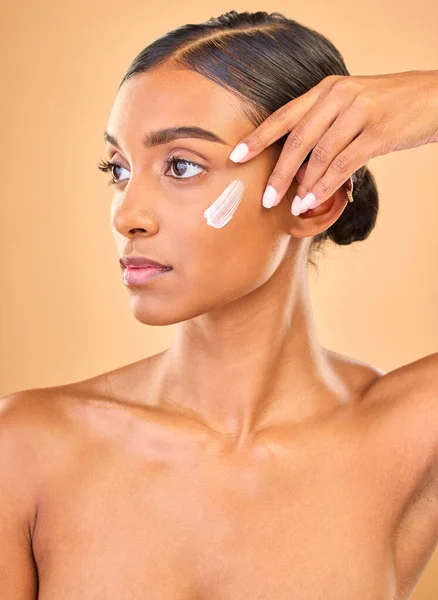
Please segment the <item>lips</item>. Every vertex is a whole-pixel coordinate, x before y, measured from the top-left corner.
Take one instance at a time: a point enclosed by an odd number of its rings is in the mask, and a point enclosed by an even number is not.
[[[121,256],[119,259],[120,264],[124,267],[141,268],[150,267],[166,269],[167,270],[171,269],[171,267],[162,264],[146,257],[137,255],[130,256]]]

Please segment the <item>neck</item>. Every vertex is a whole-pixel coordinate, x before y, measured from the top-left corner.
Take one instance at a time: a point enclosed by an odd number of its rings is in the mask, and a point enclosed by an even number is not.
[[[165,352],[160,368],[160,404],[202,422],[209,428],[239,443],[259,430],[278,423],[303,421],[334,408],[345,401],[347,390],[335,373],[328,358],[328,352],[320,344],[316,336],[308,285],[307,269],[302,265],[303,261],[292,263],[286,260],[264,284],[238,300],[195,318],[179,323],[174,344]]]

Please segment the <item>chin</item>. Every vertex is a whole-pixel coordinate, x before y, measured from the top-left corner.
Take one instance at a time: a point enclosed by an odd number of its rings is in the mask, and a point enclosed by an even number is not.
[[[144,324],[154,326],[164,326],[183,322],[206,314],[220,312],[224,309],[228,309],[230,304],[239,300],[246,295],[241,290],[237,291],[227,292],[222,288],[220,292],[216,291],[211,291],[208,297],[200,297],[202,287],[197,286],[189,293],[182,290],[177,294],[173,293],[152,293],[146,290],[142,291],[141,288],[131,288],[130,304],[133,315],[138,321]]]
[[[138,321],[144,324],[154,326],[164,326],[179,323],[201,315],[205,314],[206,310],[196,310],[193,306],[191,310],[186,306],[182,306],[180,300],[170,301],[169,297],[160,299],[148,297],[146,294],[144,298],[132,296],[131,301],[131,307],[133,315]]]

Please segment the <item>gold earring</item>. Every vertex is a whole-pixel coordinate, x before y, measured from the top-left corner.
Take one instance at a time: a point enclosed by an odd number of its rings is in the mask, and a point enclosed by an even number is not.
[[[353,182],[351,177],[349,178],[349,182],[350,190],[347,183],[347,186],[346,191],[348,199],[348,200],[351,204],[354,200],[352,193],[353,187]]]

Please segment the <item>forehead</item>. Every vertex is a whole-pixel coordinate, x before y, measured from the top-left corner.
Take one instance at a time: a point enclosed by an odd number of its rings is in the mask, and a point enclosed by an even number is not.
[[[132,136],[134,132],[138,137],[150,130],[179,125],[194,125],[208,129],[216,133],[231,145],[255,128],[242,113],[243,101],[234,94],[204,76],[187,69],[179,69],[174,67],[162,66],[147,72],[136,75],[124,82],[117,94],[109,116],[107,131],[116,137]]]

